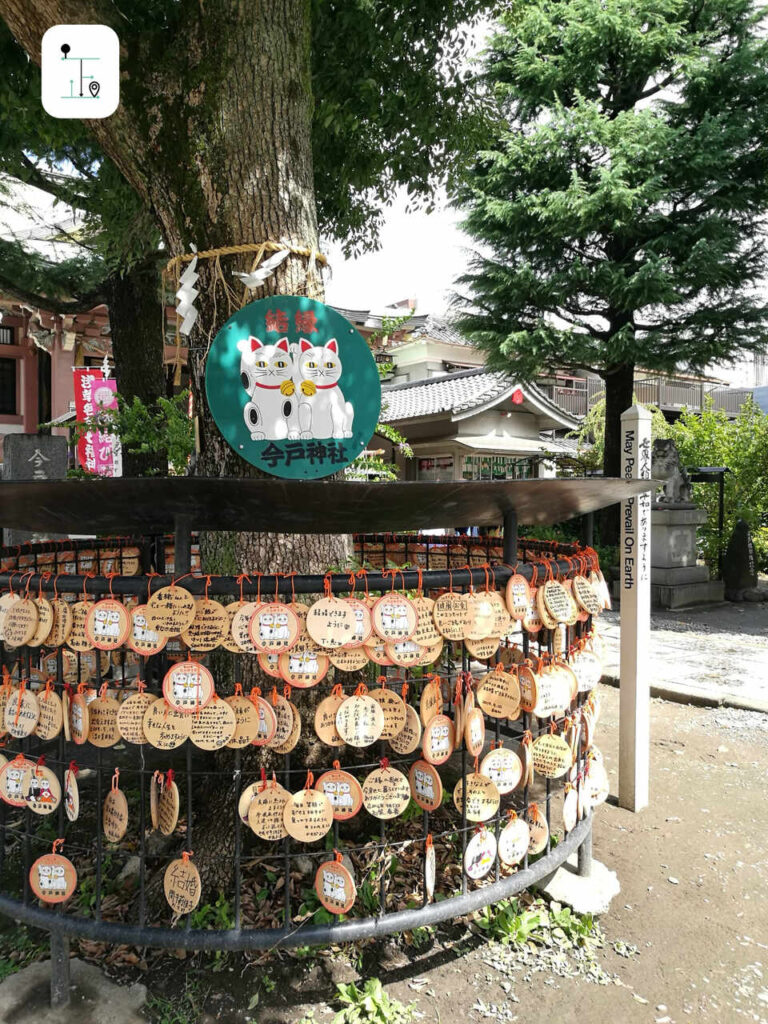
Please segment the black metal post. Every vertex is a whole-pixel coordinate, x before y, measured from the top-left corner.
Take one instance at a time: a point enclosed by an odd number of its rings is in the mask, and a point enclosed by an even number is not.
[[[174,567],[176,575],[189,572],[191,567],[191,539],[192,517],[185,515],[176,515],[175,520]]]
[[[585,547],[594,547],[594,514],[591,512],[582,517],[582,542]]]
[[[590,810],[589,815],[589,829],[582,843],[579,845],[577,855],[577,867],[578,875],[582,877],[587,877],[591,876],[592,860],[592,813]]]
[[[517,511],[510,510],[504,514],[503,525],[503,561],[507,564],[513,564],[517,559],[518,531],[518,522]]]
[[[70,941],[68,936],[56,931],[51,931],[50,937],[51,973],[50,999],[52,1008],[56,1008],[68,1006],[70,1002]]]
[[[725,471],[719,473],[718,483],[719,487],[718,506],[718,578],[722,580],[723,576],[724,547],[723,543],[724,521],[724,485]]]

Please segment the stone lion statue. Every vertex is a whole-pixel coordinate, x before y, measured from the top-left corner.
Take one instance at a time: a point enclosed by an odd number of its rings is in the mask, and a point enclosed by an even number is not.
[[[692,502],[692,488],[690,478],[681,463],[679,453],[673,440],[669,439],[658,439],[653,442],[652,459],[652,475],[654,479],[663,480],[663,487],[657,494],[655,499],[658,504],[683,504]]]

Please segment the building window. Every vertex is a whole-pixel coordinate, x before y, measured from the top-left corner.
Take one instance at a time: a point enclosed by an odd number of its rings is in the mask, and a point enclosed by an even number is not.
[[[0,415],[17,415],[17,369],[18,361],[13,358],[0,358]]]
[[[480,480],[484,481],[526,479],[533,477],[533,460],[529,458],[519,458],[501,455],[465,456],[462,474],[463,480]]]
[[[419,480],[434,482],[451,482],[453,479],[453,469],[454,463],[453,456],[442,456],[440,457],[420,458],[418,461],[418,476]]]
[[[15,340],[14,329],[10,327],[0,327],[0,345],[11,345],[15,344]]]

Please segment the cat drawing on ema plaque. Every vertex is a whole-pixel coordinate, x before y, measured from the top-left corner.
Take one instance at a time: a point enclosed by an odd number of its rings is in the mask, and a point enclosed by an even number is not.
[[[334,337],[323,346],[314,346],[303,337],[298,344],[298,416],[301,439],[351,438],[354,413],[353,405],[345,399],[338,382],[342,374],[342,365],[337,341]]]
[[[296,386],[293,380],[294,364],[287,338],[282,338],[274,344],[266,345],[258,338],[250,336],[239,341],[237,347],[241,354],[240,377],[242,385],[250,398],[243,410],[244,419],[252,440],[273,440],[298,439],[299,433],[295,393]]]

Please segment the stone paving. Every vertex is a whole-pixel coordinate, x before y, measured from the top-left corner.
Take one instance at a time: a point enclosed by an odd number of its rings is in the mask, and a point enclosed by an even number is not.
[[[651,686],[659,691],[657,695],[680,699],[689,697],[693,703],[720,704],[768,711],[768,601],[756,604],[745,602],[708,606],[703,608],[652,613],[650,654]],[[598,626],[606,641],[605,676],[616,677],[619,673],[619,613],[612,611],[602,615]]]

